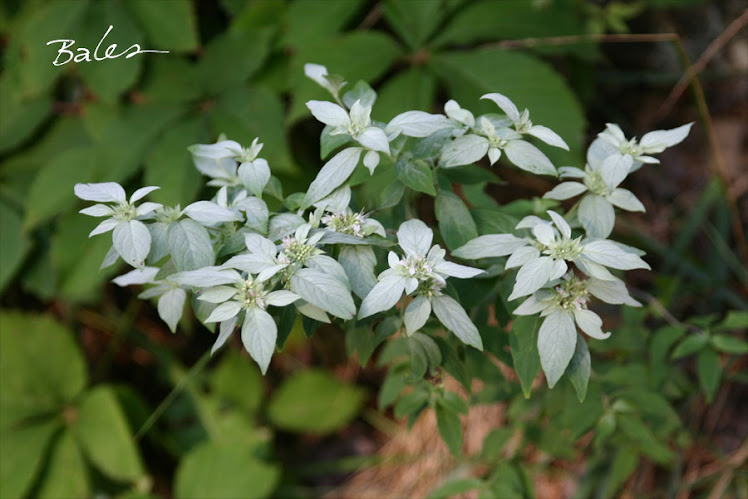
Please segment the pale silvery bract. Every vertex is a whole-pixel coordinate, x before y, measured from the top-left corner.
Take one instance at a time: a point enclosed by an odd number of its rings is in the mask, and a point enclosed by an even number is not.
[[[151,235],[146,225],[141,221],[152,217],[155,210],[162,207],[160,203],[146,202],[136,206],[136,202],[159,187],[152,186],[140,188],[134,192],[128,201],[124,190],[119,184],[112,182],[101,183],[75,184],[74,191],[76,196],[84,200],[110,204],[99,204],[80,210],[82,214],[97,217],[108,217],[90,232],[89,237],[108,232],[113,230],[113,247],[121,258],[133,267],[142,268],[151,249]],[[105,264],[111,259],[105,257]]]
[[[305,103],[316,119],[327,125],[334,127],[330,134],[331,136],[347,134],[369,151],[373,153],[372,158],[376,155],[376,160],[371,159],[372,165],[366,165],[372,172],[379,161],[378,152],[390,155],[389,140],[383,129],[371,125],[371,107],[363,104],[360,99],[354,102],[349,111],[337,104],[325,101],[310,101]]]
[[[643,164],[656,164],[660,161],[650,155],[657,154],[683,141],[689,133],[693,123],[689,123],[673,129],[648,132],[638,141],[635,137],[628,140],[619,125],[608,123],[605,130],[599,134],[597,139],[591,144],[588,153],[588,162],[591,156],[596,156],[603,159],[611,155],[631,156],[633,160],[631,170],[635,171]]]
[[[520,114],[515,104],[507,97],[498,93],[490,93],[482,96],[481,99],[487,99],[495,102],[500,109],[504,112],[511,121],[518,133],[531,135],[550,145],[564,149],[568,151],[569,147],[561,137],[550,129],[541,125],[534,125],[530,119],[529,110],[526,109]]]
[[[544,318],[538,333],[537,345],[542,367],[550,388],[554,386],[566,370],[575,353],[578,341],[584,341],[577,335],[577,327],[592,338],[603,340],[609,337],[611,333],[602,331],[602,320],[598,315],[587,308],[590,295],[608,303],[641,306],[638,302],[630,297],[622,281],[618,280],[602,280],[594,278],[579,280],[571,274],[565,274],[562,279],[554,280],[541,289],[537,290],[512,312],[516,315],[534,315],[539,313]]]
[[[270,177],[270,171],[267,161],[257,157],[264,144],[258,142],[258,138],[255,138],[249,148],[245,148],[235,141],[231,140],[223,140],[213,144],[199,144],[191,146],[188,149],[192,155],[194,164],[201,173],[213,179],[207,185],[220,187],[243,185],[256,196],[261,197],[262,192]]]
[[[508,299],[510,301],[533,293],[548,283],[563,276],[569,268],[567,262],[572,263],[580,270],[590,276],[605,280],[616,279],[606,268],[625,270],[650,268],[637,253],[633,253],[626,247],[608,240],[579,237],[573,239],[571,227],[562,216],[551,210],[547,210],[551,223],[534,216],[526,217],[517,225],[516,229],[531,229],[533,238],[519,238],[510,234],[484,235],[472,240],[454,252],[455,256],[468,259],[509,256],[504,269],[519,268],[513,290]]]
[[[154,285],[137,295],[141,299],[158,298],[157,309],[159,316],[169,327],[171,332],[175,332],[179,321],[182,316],[187,294],[178,284],[167,279],[161,280],[155,280],[160,268],[154,267],[144,267],[140,269],[135,269],[112,280],[117,286],[142,285],[147,284]]]
[[[342,88],[346,84],[341,77],[334,75],[329,75],[326,67],[318,64],[308,63],[304,65],[305,75],[312,80],[331,93],[331,95],[337,99]]]
[[[505,120],[494,120],[486,116],[480,117],[477,121],[471,112],[461,108],[455,101],[451,100],[445,104],[445,112],[458,128],[457,136],[442,149],[439,164],[445,168],[472,164],[482,159],[487,154],[492,165],[505,153],[510,162],[522,169],[535,174],[557,175],[556,169],[544,153],[536,147],[523,139],[523,134],[533,135],[554,146],[569,149],[562,139],[548,128],[532,125],[527,110],[521,117],[517,111],[517,122],[512,121],[511,116]],[[483,98],[510,104],[516,113],[517,108],[505,97],[500,94],[486,94]],[[514,129],[509,127],[514,125]]]
[[[390,267],[379,275],[377,283],[362,302],[358,315],[360,319],[393,308],[403,295],[416,295],[405,310],[404,319],[407,333],[411,334],[422,328],[433,311],[441,323],[462,341],[478,349],[482,349],[482,341],[476,328],[460,304],[449,296],[442,293],[447,277],[471,278],[484,272],[481,270],[449,262],[444,259],[446,252],[438,245],[432,246],[433,231],[421,221],[414,219],[402,223],[397,233],[398,243],[405,253],[405,257],[400,257],[394,252],[388,252],[388,263]]]

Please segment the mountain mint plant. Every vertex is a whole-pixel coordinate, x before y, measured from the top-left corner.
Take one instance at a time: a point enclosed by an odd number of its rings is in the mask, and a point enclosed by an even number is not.
[[[589,147],[584,165],[556,168],[542,148],[570,149],[558,133],[535,123],[506,96],[494,92],[482,97],[497,104],[497,112],[477,117],[452,99],[444,104],[444,114],[407,110],[386,123],[376,121],[376,93],[363,81],[351,87],[321,65],[307,64],[304,72],[330,94],[331,100],[312,100],[306,103],[313,116],[324,125],[320,142],[323,158],[330,156],[306,191],[285,196],[267,161],[259,156],[263,146],[256,137],[248,146],[222,137],[215,143],[189,147],[196,168],[209,179],[206,186],[217,188],[212,197],[184,207],[138,201],[158,187],[142,187],[127,200],[124,189],[116,183],[76,184],[74,193],[83,200],[97,202],[80,213],[106,218],[89,236],[113,231],[112,246],[102,266],[112,265],[120,258],[134,269],[114,279],[115,284],[146,286],[140,298],[158,299],[157,311],[174,332],[189,302],[199,320],[217,332],[212,354],[223,346],[238,327],[244,347],[265,374],[276,350],[282,348],[295,323],[311,335],[319,324],[334,322],[346,331],[347,343],[365,363],[378,343],[406,344],[410,362],[398,363],[398,355],[382,354],[393,362],[392,375],[411,370],[396,386],[417,385],[426,368],[464,374],[484,346],[497,344],[488,309],[504,308],[509,316],[496,315],[500,324],[523,339],[538,337],[531,346],[551,388],[566,374],[583,400],[591,369],[587,338],[597,342],[610,336],[595,309],[597,301],[617,305],[639,306],[626,289],[622,272],[649,268],[642,251],[612,240],[616,209],[643,212],[645,208],[632,192],[620,187],[630,173],[657,160],[651,156],[684,140],[691,125],[646,134],[639,140],[626,138],[618,126],[610,124]],[[476,225],[462,193],[476,193],[495,177],[474,164],[488,156],[490,166],[500,161],[530,173],[564,180],[517,216],[492,201],[482,203],[491,216]],[[386,179],[388,186],[379,198],[352,186],[371,175]],[[432,229],[430,210],[412,202],[418,196],[433,196],[439,231]],[[513,316],[537,316],[536,330],[515,331]],[[511,361],[518,370],[532,357],[513,355]],[[566,212],[560,202],[582,195]],[[462,175],[477,176],[479,184],[469,180],[460,188]],[[474,262],[474,267],[451,262],[456,258]],[[422,400],[442,400],[439,390]]]

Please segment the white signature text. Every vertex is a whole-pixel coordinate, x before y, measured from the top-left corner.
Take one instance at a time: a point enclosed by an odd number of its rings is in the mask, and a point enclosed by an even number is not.
[[[69,49],[75,44],[75,40],[69,39],[60,39],[48,41],[46,45],[50,45],[56,43],[60,43],[63,45],[58,49],[57,56],[52,63],[56,66],[61,66],[71,61],[78,63],[83,62],[101,61],[108,59],[115,59],[124,55],[128,59],[136,55],[146,53],[169,53],[168,51],[152,50],[144,50],[137,43],[117,54],[117,44],[111,44],[103,51],[103,55],[100,55],[100,50],[110,32],[111,32],[114,26],[110,25],[106,32],[102,37],[93,52],[93,58],[90,50],[84,47],[79,47],[75,49],[75,53]]]

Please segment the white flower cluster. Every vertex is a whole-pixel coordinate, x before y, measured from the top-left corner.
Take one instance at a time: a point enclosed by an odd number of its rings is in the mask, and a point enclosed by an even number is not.
[[[578,341],[576,326],[592,338],[605,339],[611,334],[602,332],[602,319],[588,308],[589,297],[593,296],[607,303],[640,306],[629,294],[623,282],[609,270],[651,269],[641,258],[643,251],[608,239],[615,222],[614,206],[630,211],[644,211],[644,207],[630,191],[618,187],[628,174],[646,163],[659,162],[650,156],[680,142],[687,136],[691,123],[672,130],[647,133],[639,143],[635,139],[627,140],[618,126],[609,124],[588,149],[586,170],[564,166],[560,170],[562,178],[579,178],[584,182],[565,181],[544,195],[547,199],[565,200],[586,192],[585,197],[569,212],[577,218],[571,221],[585,232],[575,236],[570,223],[556,211],[548,210],[550,221],[536,216],[527,216],[514,228],[518,231],[529,230],[531,235],[521,237],[511,234],[492,234],[480,236],[454,251],[453,255],[467,259],[506,257],[505,270],[518,268],[514,287],[508,301],[530,295],[514,312],[517,316],[539,314],[545,318],[540,328],[537,345],[542,366],[551,387],[560,379],[574,357]],[[506,109],[507,114],[517,115],[512,109]],[[570,265],[580,272],[580,277]]]

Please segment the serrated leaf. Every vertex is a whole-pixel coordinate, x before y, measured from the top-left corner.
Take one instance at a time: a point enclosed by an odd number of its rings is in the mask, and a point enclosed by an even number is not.
[[[477,228],[468,208],[460,198],[451,192],[441,191],[436,195],[435,206],[436,217],[439,223],[439,228],[447,248],[452,249],[456,249],[478,236]]]

